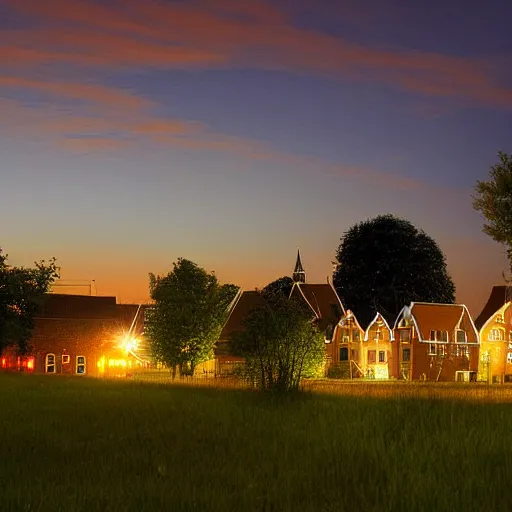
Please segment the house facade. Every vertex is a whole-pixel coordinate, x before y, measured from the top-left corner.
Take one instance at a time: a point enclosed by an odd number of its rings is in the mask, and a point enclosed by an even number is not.
[[[508,301],[490,316],[480,329],[480,352],[478,380],[492,383],[512,382],[512,302]]]
[[[385,319],[380,313],[377,313],[366,329],[362,346],[362,365],[364,376],[375,379],[388,379],[393,375],[394,363],[394,332]]]
[[[476,381],[478,366],[479,348],[479,337],[478,332],[466,306],[454,304],[413,303],[402,309],[394,325],[393,364],[391,376],[402,380],[455,381]]]
[[[102,376],[111,376],[124,375],[139,368],[149,367],[149,359],[142,335],[144,319],[144,307],[137,305],[117,305],[115,297],[107,297],[55,294],[48,294],[42,312],[35,319],[35,326],[30,344],[33,350],[25,357],[19,357],[13,349],[7,349],[0,359],[1,369],[9,371],[27,371],[36,373]]]

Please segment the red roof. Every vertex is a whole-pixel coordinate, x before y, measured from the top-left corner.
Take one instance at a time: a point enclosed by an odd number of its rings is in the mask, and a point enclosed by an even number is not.
[[[238,299],[235,303],[223,328],[219,337],[219,342],[224,342],[229,341],[231,335],[235,332],[239,332],[245,330],[244,321],[248,314],[255,308],[265,303],[259,291],[245,291],[240,294]]]

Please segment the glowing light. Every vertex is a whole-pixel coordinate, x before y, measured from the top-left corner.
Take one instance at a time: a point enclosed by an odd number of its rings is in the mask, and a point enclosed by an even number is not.
[[[120,348],[121,348],[126,352],[133,352],[137,350],[138,339],[134,338],[127,335],[126,334],[120,343]]]
[[[26,363],[26,368],[29,370],[34,370],[34,367],[35,363],[34,358],[29,358]]]
[[[6,358],[2,358],[1,362],[2,368],[6,368],[7,366],[7,362]]]

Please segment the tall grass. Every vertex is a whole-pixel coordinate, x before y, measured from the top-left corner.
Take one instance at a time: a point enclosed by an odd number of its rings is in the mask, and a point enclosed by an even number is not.
[[[511,405],[395,395],[391,397],[337,396],[309,393],[281,400],[247,391],[159,385],[126,381],[113,382],[75,378],[20,375],[0,375],[0,435],[2,459],[0,466],[0,510],[61,511],[339,511],[405,511],[512,510],[512,490],[509,482],[512,471],[512,410]]]

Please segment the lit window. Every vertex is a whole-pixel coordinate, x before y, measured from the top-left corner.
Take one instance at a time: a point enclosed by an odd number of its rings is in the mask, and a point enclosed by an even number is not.
[[[56,365],[55,354],[51,353],[50,353],[46,355],[45,362],[45,372],[48,373],[52,374],[56,373]]]
[[[403,357],[402,358],[404,362],[409,362],[410,360],[410,349],[403,349],[403,354],[402,352]]]
[[[457,331],[456,329],[456,342],[459,343],[466,343],[467,341],[467,336],[465,331],[463,330],[458,329]]]
[[[386,361],[386,352],[384,351],[379,351],[379,363],[385,363]]]
[[[376,352],[375,350],[371,350],[369,351],[368,352],[368,363],[371,364],[376,362]]]
[[[512,363],[512,352],[508,352],[507,355],[507,363],[510,363],[508,364]]]
[[[443,356],[443,358],[446,354],[446,347],[443,345],[439,345],[438,348],[438,355]]]
[[[498,323],[504,323],[504,319],[503,315],[499,314],[500,315],[497,315],[495,320],[497,324]]]
[[[489,341],[503,341],[504,339],[504,331],[505,330],[496,328],[490,330],[488,336]]]
[[[437,355],[437,345],[435,344],[429,344],[429,350],[428,355]]]
[[[76,361],[76,373],[79,374],[85,374],[86,372],[86,360],[85,356],[77,356]]]
[[[69,354],[67,355],[62,355],[62,363],[65,364],[69,364],[70,362],[70,356]]]
[[[381,333],[380,329],[377,329],[375,332],[374,337],[374,341],[379,341],[381,338]]]
[[[353,332],[353,340],[354,342],[358,342],[360,339],[360,334],[358,329],[354,329]]]

